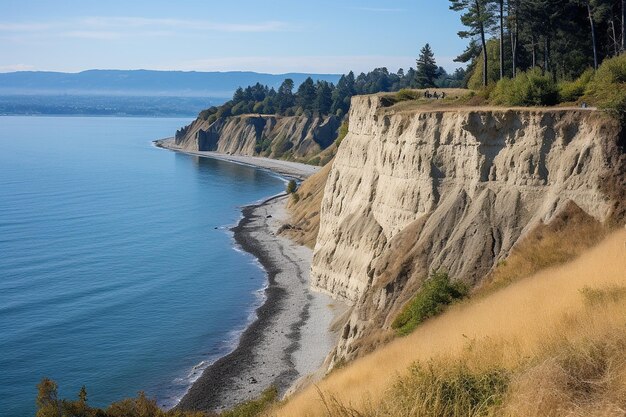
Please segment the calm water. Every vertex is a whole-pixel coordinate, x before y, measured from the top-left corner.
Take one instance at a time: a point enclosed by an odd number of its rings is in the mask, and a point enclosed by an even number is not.
[[[152,147],[150,140],[168,136],[189,119],[0,117],[0,416],[33,416],[37,382],[46,375],[60,384],[59,396],[74,397],[82,385],[86,385],[91,405],[101,406],[144,390],[164,405],[171,405],[183,393],[194,376],[193,367],[227,353],[259,304],[265,275],[252,257],[233,248],[232,236],[225,226],[234,225],[240,217],[239,206],[279,192],[284,186],[282,180],[266,172],[233,164],[172,153]]]

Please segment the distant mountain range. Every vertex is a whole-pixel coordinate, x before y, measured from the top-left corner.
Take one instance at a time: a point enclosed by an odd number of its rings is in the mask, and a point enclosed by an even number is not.
[[[287,78],[291,78],[297,86],[310,76],[315,80],[324,80],[336,83],[341,76],[336,74],[312,74],[302,73],[270,74],[251,72],[194,72],[138,70],[89,70],[77,73],[45,72],[26,71],[6,73],[0,73],[0,95],[58,95],[62,94],[75,95],[136,96],[161,96],[229,98],[239,86],[244,87],[258,83],[276,88]]]

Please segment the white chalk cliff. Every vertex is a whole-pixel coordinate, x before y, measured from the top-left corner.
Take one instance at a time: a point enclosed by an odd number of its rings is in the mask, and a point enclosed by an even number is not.
[[[297,158],[304,158],[316,155],[331,144],[336,139],[340,121],[335,116],[304,116],[245,115],[221,118],[210,124],[200,117],[176,136],[176,145],[186,150],[193,151],[214,151],[225,153],[244,155],[261,155],[274,158],[280,158],[292,155]]]
[[[319,235],[315,246],[311,277],[313,286],[353,305],[353,311],[336,352],[336,357],[349,357],[355,348],[354,341],[365,336],[372,327],[389,326],[392,312],[414,292],[431,270],[447,270],[452,279],[474,284],[481,280],[499,260],[503,260],[523,235],[542,222],[547,223],[562,210],[574,204],[591,217],[603,223],[623,207],[624,159],[617,149],[620,132],[619,123],[603,113],[579,109],[454,109],[426,110],[417,108],[402,110],[401,106],[385,107],[385,101],[376,95],[353,98],[350,114],[350,128],[338,151],[327,181],[321,206]]]

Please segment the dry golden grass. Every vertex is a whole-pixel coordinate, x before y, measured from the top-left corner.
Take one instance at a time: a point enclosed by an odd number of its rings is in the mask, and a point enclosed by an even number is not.
[[[305,390],[268,414],[274,416],[293,416],[360,415],[367,416],[422,415],[416,407],[413,412],[398,408],[404,397],[394,387],[407,375],[412,363],[429,364],[440,369],[452,364],[461,363],[472,371],[495,369],[508,371],[510,378],[503,403],[494,415],[520,416],[623,416],[626,412],[626,297],[610,295],[601,303],[595,303],[580,291],[588,287],[611,295],[615,288],[626,288],[626,230],[621,229],[572,262],[545,270],[471,302],[455,306],[441,316],[426,322],[405,338],[401,338],[333,373],[314,387]],[[326,400],[325,406],[320,393]]]
[[[524,237],[513,249],[505,261],[500,262],[494,270],[485,278],[480,286],[476,289],[474,293],[484,294],[505,286],[522,278],[527,277],[547,267],[558,265],[571,260],[599,242],[607,234],[604,226],[573,203],[572,203],[547,225],[541,224]]]

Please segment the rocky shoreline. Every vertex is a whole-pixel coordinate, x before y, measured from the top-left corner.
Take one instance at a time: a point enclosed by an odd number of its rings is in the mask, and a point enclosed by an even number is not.
[[[334,301],[326,295],[314,292],[310,288],[309,273],[312,256],[311,250],[277,234],[278,229],[287,222],[289,217],[286,208],[287,196],[283,194],[269,199],[261,204],[248,206],[242,209],[243,217],[237,226],[232,229],[236,243],[244,250],[256,257],[267,273],[268,284],[265,290],[266,301],[256,311],[257,318],[243,333],[236,349],[205,369],[176,407],[185,410],[220,411],[257,396],[270,386],[275,386],[281,395],[287,392],[296,382],[317,371],[336,342],[337,334],[330,331],[333,320],[345,312],[345,306]],[[238,277],[225,277],[232,280]]]

